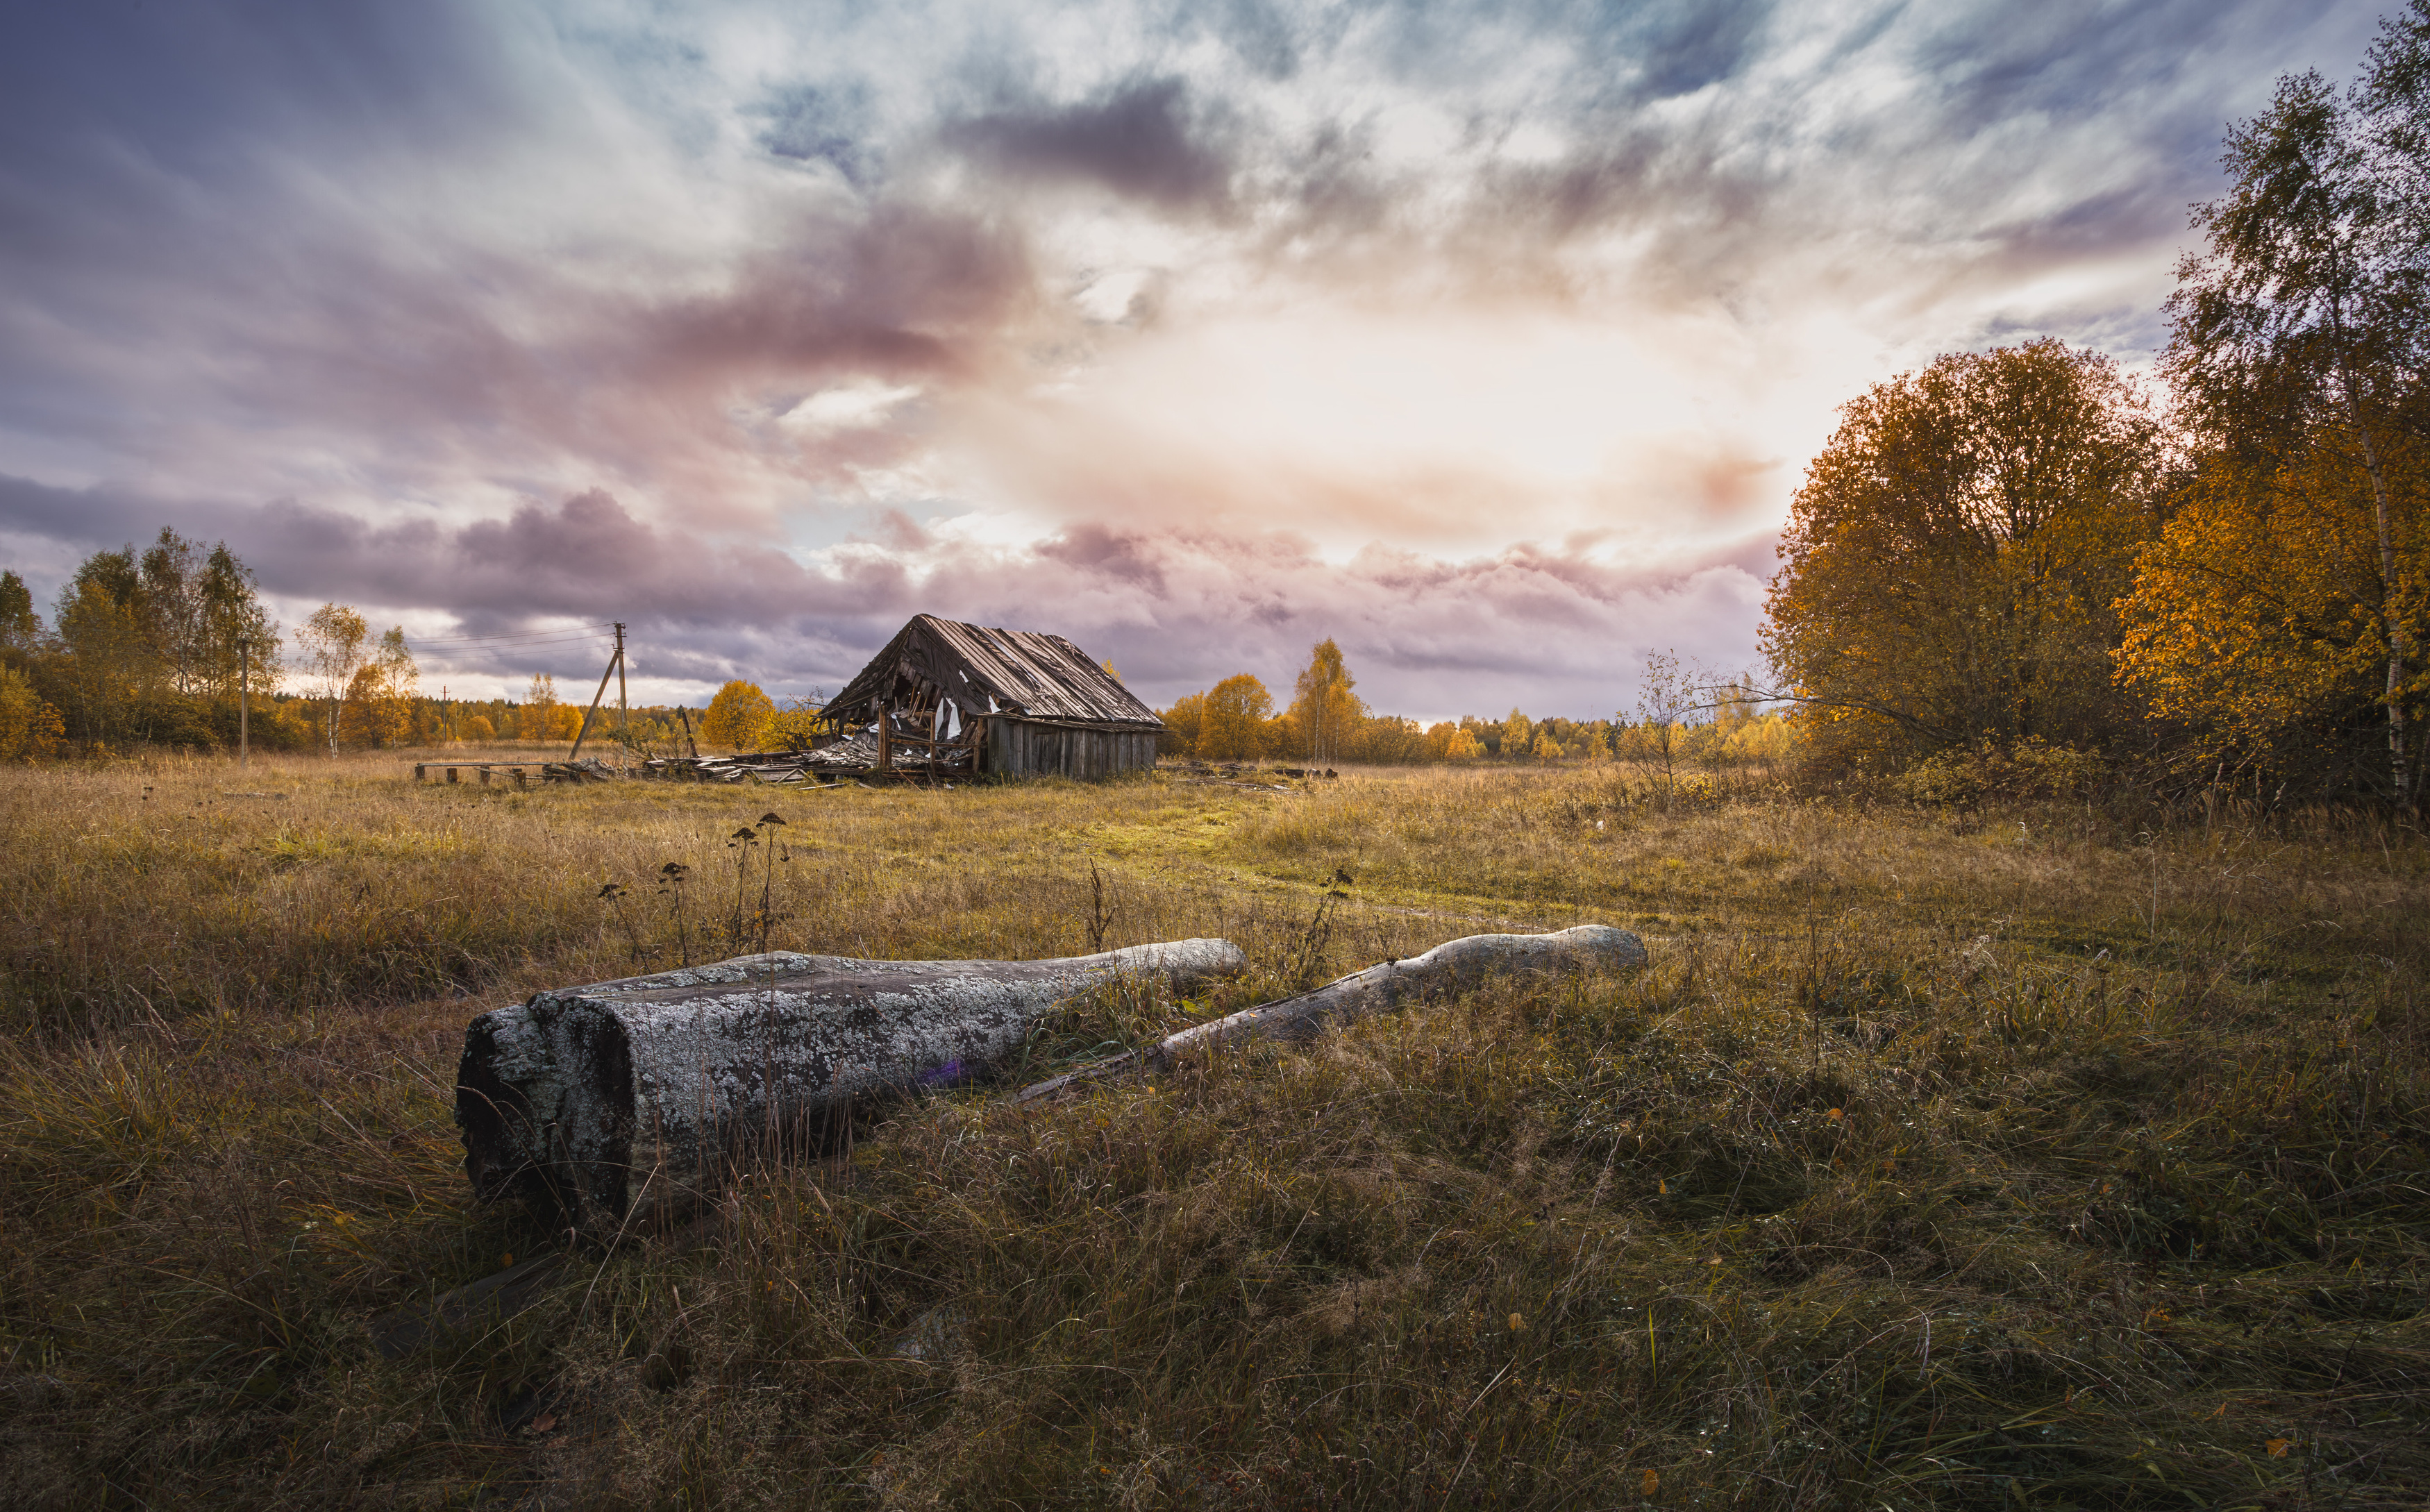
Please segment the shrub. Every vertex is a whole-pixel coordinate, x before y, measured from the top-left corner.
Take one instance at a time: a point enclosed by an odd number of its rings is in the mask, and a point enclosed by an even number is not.
[[[64,737],[64,725],[58,709],[41,697],[29,679],[16,671],[0,666],[0,760],[55,754]]]
[[[1968,805],[2001,799],[2057,798],[2078,794],[2100,777],[2104,766],[2098,756],[2030,737],[2004,748],[1989,742],[1974,748],[1943,752],[1916,764],[1897,780],[1903,794],[1917,803]]]

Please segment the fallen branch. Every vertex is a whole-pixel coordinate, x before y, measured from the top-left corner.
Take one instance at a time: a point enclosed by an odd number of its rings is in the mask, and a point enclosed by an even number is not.
[[[602,1235],[715,1191],[753,1145],[820,1138],[862,1092],[957,1081],[1013,1053],[1039,1016],[1062,999],[1120,975],[1155,975],[1177,985],[1242,969],[1243,953],[1226,939],[1193,939],[1043,961],[883,961],[776,953],[535,995],[527,1003],[480,1015],[467,1029],[455,1109],[475,1193],[488,1199],[513,1192],[558,1205],[587,1231]]]
[[[1582,925],[1544,935],[1487,934],[1453,939],[1417,956],[1386,962],[1348,975],[1308,992],[1254,1007],[1173,1034],[1153,1046],[1099,1060],[1020,1090],[1012,1101],[1026,1102],[1051,1097],[1082,1084],[1116,1075],[1163,1069],[1189,1050],[1254,1038],[1309,1039],[1325,1026],[1397,1007],[1412,1000],[1467,989],[1492,976],[1513,972],[1574,973],[1642,966],[1648,959],[1642,941],[1633,933],[1606,925]]]

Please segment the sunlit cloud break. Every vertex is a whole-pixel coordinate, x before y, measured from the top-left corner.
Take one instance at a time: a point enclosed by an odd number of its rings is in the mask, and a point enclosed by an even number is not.
[[[730,674],[795,694],[836,686],[912,611],[1069,634],[1159,703],[1242,669],[1277,680],[1330,635],[1376,706],[1425,717],[1509,706],[1591,716],[1620,706],[1644,652],[1669,646],[1724,669],[1751,662],[1774,532],[1838,403],[1933,354],[2052,333],[2148,361],[2189,203],[2215,191],[2219,131],[2292,65],[2348,71],[2377,16],[2369,7],[693,7],[195,6],[26,13],[0,25],[0,554],[45,591],[81,554],[173,525],[234,546],[291,622],[327,598],[433,638],[621,618],[634,627],[638,696],[692,697]],[[441,658],[462,692],[579,667]]]

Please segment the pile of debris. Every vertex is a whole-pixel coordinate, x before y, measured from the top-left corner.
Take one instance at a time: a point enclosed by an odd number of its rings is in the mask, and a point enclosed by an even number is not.
[[[585,759],[544,763],[540,770],[543,782],[606,782],[623,775],[623,772],[596,757]]]
[[[415,779],[455,782],[467,771],[481,784],[491,783],[493,773],[517,788],[542,783],[608,782],[622,777],[706,783],[833,786],[843,782],[940,784],[973,780],[974,751],[971,745],[940,741],[933,746],[896,739],[882,767],[875,730],[861,730],[818,747],[731,756],[648,757],[633,765],[614,766],[599,759],[495,763],[471,761],[416,763]],[[1165,767],[1184,774],[1183,781],[1261,788],[1278,785],[1282,779],[1323,780],[1339,776],[1333,770],[1193,759]]]
[[[932,754],[924,749],[896,744],[887,767],[881,770],[875,731],[866,729],[813,749],[754,753],[726,757],[680,756],[647,759],[634,773],[640,777],[681,781],[824,786],[850,779],[923,783],[971,778],[974,754],[969,747],[940,743]]]

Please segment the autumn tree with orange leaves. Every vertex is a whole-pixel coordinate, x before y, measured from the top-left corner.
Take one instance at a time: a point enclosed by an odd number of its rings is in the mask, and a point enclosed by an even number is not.
[[[2195,214],[2209,246],[2181,263],[2166,366],[2194,448],[2194,476],[2165,536],[2143,558],[2120,665],[2124,678],[2192,734],[2181,754],[2214,772],[2272,773],[2316,790],[2373,792],[2405,808],[2419,806],[2430,687],[2430,536],[2423,505],[2430,496],[2430,407],[2422,377],[2430,360],[2430,196],[2422,172],[2430,139],[2430,4],[2388,21],[2357,83],[2341,94],[2313,72],[2282,79],[2269,110],[2231,130],[2225,159],[2231,189]]]
[[[2011,348],[1943,357],[1925,369],[1875,386],[1850,405],[1796,497],[1769,598],[1765,650],[1822,742],[1844,760],[1902,760],[1957,746],[2029,739],[2098,746],[2130,724],[2134,710],[2110,675],[2122,630],[2115,603],[2131,589],[2137,551],[2158,533],[2163,512],[2162,434],[2145,395],[2105,357],[2048,339]]]
[[[1269,739],[1268,728],[1273,713],[1273,698],[1261,680],[1244,673],[1221,681],[1204,695],[1196,748],[1197,755],[1216,759],[1256,759],[1266,754]]]

